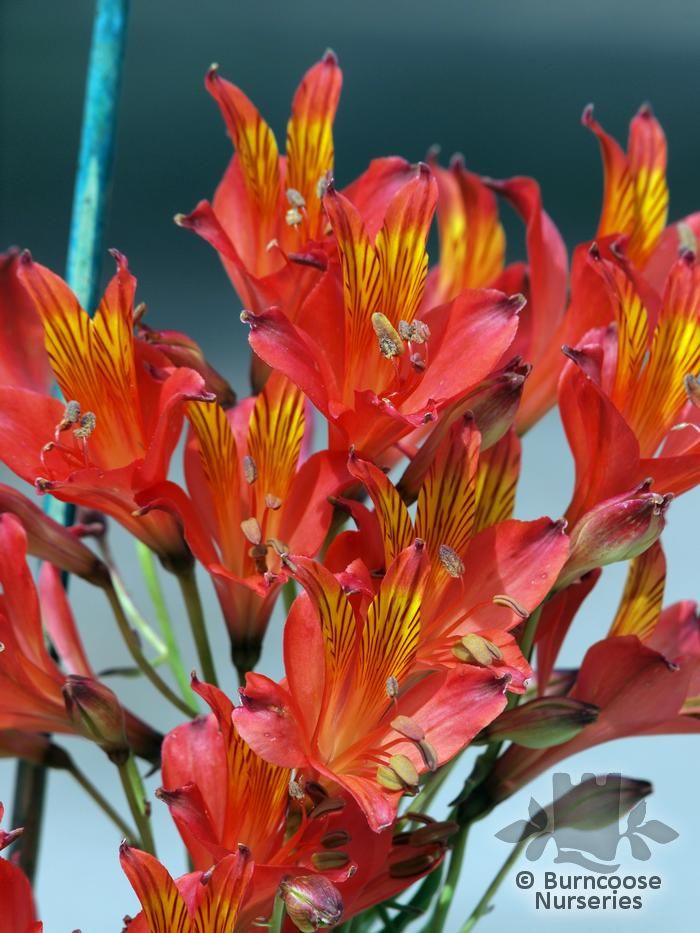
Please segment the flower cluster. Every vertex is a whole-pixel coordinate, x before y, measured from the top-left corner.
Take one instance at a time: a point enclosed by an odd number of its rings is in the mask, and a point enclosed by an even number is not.
[[[175,220],[215,247],[240,299],[252,354],[252,395],[240,401],[189,335],[149,328],[125,257],[113,251],[117,270],[92,318],[61,279],[25,252],[5,254],[0,265],[1,461],[36,493],[75,507],[66,528],[14,487],[0,485],[0,754],[70,771],[89,789],[89,781],[52,736],[74,733],[100,745],[120,773],[137,830],[125,826],[120,862],[142,906],[127,933],[246,931],[265,921],[309,931],[337,924],[395,899],[438,867],[469,823],[565,756],[617,736],[698,731],[700,631],[695,603],[662,606],[666,568],[661,539],[670,500],[700,483],[700,271],[695,254],[700,214],[667,226],[666,145],[662,129],[647,106],[633,118],[626,152],[585,110],[583,122],[600,143],[604,169],[603,205],[596,238],[577,247],[571,260],[533,179],[482,179],[456,157],[445,169],[434,154],[417,166],[395,156],[378,160],[342,191],[334,182],[333,124],[342,86],[338,61],[330,51],[306,73],[293,99],[284,155],[254,104],[213,66],[206,79],[235,151],[213,198]],[[185,720],[166,736],[124,706],[86,656],[65,586],[70,573],[103,590],[138,669],[179,708]],[[157,577],[151,554],[180,582],[198,650],[197,675],[188,684],[171,630],[155,634],[133,604],[108,544],[108,519],[137,538],[151,580]],[[567,515],[524,522],[513,518],[523,434],[557,403],[577,470]],[[606,564],[630,560],[627,584],[606,638],[590,646],[577,672],[557,670],[559,647]],[[156,856],[136,756],[163,771],[159,800],[168,807],[189,855],[192,872],[175,880]],[[193,570],[198,563],[209,575],[225,621],[240,689],[226,673],[219,688],[200,603]],[[458,805],[439,819],[427,811],[447,766],[474,740],[490,749],[467,781]],[[0,883],[9,893],[14,931],[39,931],[28,881],[14,862],[0,859]],[[281,632],[285,678],[278,682],[255,669],[273,608],[283,592],[287,613]],[[507,263],[500,202],[512,205],[525,226],[526,260]],[[160,639],[171,674],[159,673],[147,650]],[[436,219],[440,259],[430,264],[425,242]],[[184,430],[184,482],[170,468]],[[102,804],[124,825],[111,794]],[[312,439],[314,423],[328,425],[327,437]],[[42,560],[36,581],[27,562],[30,555]],[[197,716],[198,698],[211,712]]]

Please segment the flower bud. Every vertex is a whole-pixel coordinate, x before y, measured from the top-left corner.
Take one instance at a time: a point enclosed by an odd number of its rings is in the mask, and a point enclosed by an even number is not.
[[[312,933],[320,929],[333,926],[340,921],[343,911],[343,900],[338,890],[328,879],[321,875],[310,875],[284,880],[280,885],[279,894],[285,905],[287,914],[296,927],[303,933]]]
[[[521,358],[515,358],[505,368],[482,383],[471,395],[468,400],[468,407],[482,436],[481,449],[487,450],[501,439],[513,423],[519,407],[525,383],[532,367],[522,362]]]
[[[511,741],[528,748],[539,749],[561,744],[573,738],[581,732],[584,727],[597,719],[599,710],[597,706],[570,698],[549,697],[545,696],[531,701],[503,713],[484,731],[483,736],[490,741]]]
[[[145,342],[157,347],[174,366],[192,369],[201,375],[205,382],[207,390],[214,393],[220,405],[225,409],[233,407],[236,403],[236,394],[224,377],[208,363],[200,346],[187,335],[176,331],[157,331],[138,321],[138,337]]]
[[[129,754],[124,712],[115,694],[108,688],[92,678],[75,675],[70,675],[62,687],[65,706],[77,731],[84,736],[98,744],[115,764],[121,764],[125,762]]]
[[[672,495],[662,496],[648,491],[651,481],[646,481],[631,492],[608,499],[587,512],[574,527],[570,539],[570,555],[555,585],[555,590],[561,590],[591,570],[608,564],[633,558],[647,550],[659,537],[665,525],[665,515]]]
[[[27,535],[27,547],[30,554],[53,564],[61,570],[81,577],[96,585],[108,587],[110,580],[109,571],[103,562],[80,540],[78,536],[52,519],[40,508],[21,493],[4,484],[0,484],[0,513],[10,513],[15,515],[21,522]]]
[[[610,774],[598,778],[592,774],[584,775],[580,783],[571,787],[569,775],[556,773],[553,780],[555,799],[552,805],[554,817],[554,825],[558,828],[567,828],[588,831],[602,828],[614,824],[641,800],[652,792],[652,785],[647,781],[623,777],[618,774]],[[556,797],[557,791],[566,787],[570,787],[563,795]]]

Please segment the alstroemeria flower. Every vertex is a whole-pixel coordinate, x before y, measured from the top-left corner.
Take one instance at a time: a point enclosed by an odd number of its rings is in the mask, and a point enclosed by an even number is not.
[[[43,925],[36,920],[36,913],[30,883],[20,868],[5,858],[0,858],[0,890],[2,897],[0,915],[0,933],[42,933]],[[0,851],[10,844],[21,835],[22,829],[6,832],[0,829]],[[0,802],[0,822],[3,820],[4,806]]]
[[[74,722],[64,700],[63,688],[70,680],[48,653],[44,636],[44,627],[68,670],[95,683],[95,675],[85,655],[58,571],[50,564],[43,564],[37,593],[27,562],[27,536],[19,520],[12,514],[0,514],[0,641],[4,647],[0,655],[0,729],[83,734]],[[135,753],[151,760],[158,760],[161,736],[132,714],[126,713],[126,728],[129,742]]]
[[[440,412],[467,396],[494,370],[513,340],[524,298],[490,290],[464,291],[451,302],[420,312],[428,265],[425,243],[436,202],[436,183],[429,168],[422,164],[391,198],[380,223],[372,232],[362,211],[330,185],[323,201],[340,256],[340,272],[332,264],[315,290],[308,297],[293,324],[284,308],[244,312],[243,319],[251,325],[250,342],[255,352],[272,367],[286,373],[329,420],[331,449],[346,449],[352,445],[370,460],[387,454],[395,443],[417,428],[436,419]]]
[[[590,331],[574,351],[562,375],[559,393],[562,420],[576,464],[576,488],[567,516],[576,521],[585,511],[651,476],[655,493],[682,493],[700,481],[700,411],[686,388],[700,368],[700,267],[692,253],[684,252],[671,269],[660,306],[646,302],[623,256],[614,264],[593,251],[588,260],[604,279],[618,327]]]
[[[163,353],[133,338],[135,279],[130,275],[125,258],[116,253],[117,269],[94,318],[90,319],[66,284],[49,270],[33,262],[27,253],[22,256],[18,275],[43,323],[46,347],[53,371],[67,405],[52,397],[11,385],[3,386],[3,403],[0,413],[0,428],[4,439],[0,456],[9,468],[43,492],[49,491],[58,499],[102,511],[114,517],[171,565],[190,558],[180,532],[172,517],[159,513],[141,518],[134,517],[136,491],[164,478],[181,429],[185,401],[211,398],[200,375],[189,369],[174,369]]]
[[[250,101],[240,89],[221,78],[215,65],[209,70],[205,85],[217,102],[236,152],[211,202],[201,201],[190,215],[177,215],[176,222],[198,233],[216,248],[244,306],[258,311],[271,304],[282,304],[291,317],[320,276],[317,264],[325,265],[323,253],[315,244],[326,236],[321,201],[326,175],[332,170],[334,153],[332,127],[343,79],[334,54],[329,51],[304,77],[294,97],[287,133],[287,155],[281,158],[273,132]]]
[[[464,289],[486,287],[501,289],[509,293],[522,292],[528,301],[521,314],[517,335],[509,352],[517,354],[534,367],[535,377],[526,383],[517,422],[522,429],[535,422],[551,404],[551,400],[540,392],[540,366],[565,311],[567,283],[567,253],[561,235],[542,205],[540,187],[532,178],[518,177],[503,181],[482,178],[466,169],[462,156],[452,158],[449,169],[444,169],[431,159],[431,166],[438,184],[438,203],[437,210],[440,238],[440,263],[429,273],[424,303],[426,307],[452,300]],[[507,199],[522,218],[526,228],[527,264],[517,262],[505,267],[505,235],[499,219],[496,192]]]
[[[20,282],[17,273],[20,262],[20,253],[16,250],[0,255],[0,332],[3,336],[0,352],[0,385],[10,385],[44,393],[49,393],[53,379],[48,356],[43,345],[43,330],[41,320]]]
[[[165,788],[157,793],[168,805],[196,869],[205,870],[244,844],[255,861],[254,882],[245,909],[263,917],[269,911],[277,888],[284,877],[319,872],[338,886],[346,906],[345,916],[397,893],[440,862],[450,827],[425,818],[423,831],[399,832],[398,826],[377,836],[369,829],[364,815],[350,796],[326,796],[320,787],[293,780],[291,770],[261,760],[238,735],[232,721],[233,704],[219,689],[195,681],[193,687],[210,705],[214,714],[179,726],[166,736],[163,746],[163,779]]]
[[[185,537],[193,553],[211,573],[229,631],[235,663],[243,674],[257,662],[264,632],[281,584],[286,578],[278,554],[284,549],[314,557],[322,545],[333,514],[328,499],[347,479],[344,456],[321,451],[301,461],[302,444],[305,436],[305,400],[300,390],[277,372],[269,378],[260,396],[248,399],[226,412],[216,403],[187,403],[186,412],[192,428],[185,455],[185,468],[189,497],[171,481],[156,485],[138,495],[144,511],[167,508],[183,523]]]
[[[696,732],[700,731],[697,709],[700,702],[700,628],[697,605],[691,601],[680,602],[661,612],[666,570],[661,546],[657,544],[632,562],[620,606],[607,637],[589,649],[567,695],[573,699],[599,707],[599,717],[571,741],[543,750],[526,749],[514,743],[499,761],[490,782],[490,792],[494,800],[502,799],[559,761],[596,744],[625,736]]]
[[[379,832],[393,823],[402,792],[416,788],[420,773],[438,767],[458,752],[505,707],[509,678],[489,668],[463,664],[448,671],[425,672],[416,666],[422,621],[421,604],[429,565],[421,541],[397,555],[373,597],[366,570],[360,564],[339,580],[321,565],[302,557],[289,556],[287,566],[307,591],[295,601],[286,623],[284,637],[286,681],[278,685],[263,675],[249,674],[240,693],[244,705],[233,712],[237,730],[258,754],[275,764],[300,769],[351,794],[364,811],[373,830]]]
[[[700,234],[700,212],[667,226],[668,190],[666,180],[666,140],[662,129],[648,106],[643,106],[631,122],[627,152],[593,119],[591,107],[586,108],[581,122],[598,137],[603,161],[604,181],[604,198],[596,239],[600,254],[611,259],[610,245],[621,241],[635,271],[636,281],[645,301],[651,303],[662,290],[681,247],[694,247],[694,238]],[[577,346],[587,332],[594,328],[607,326],[616,316],[600,277],[591,270],[588,255],[591,242],[578,245],[573,255],[569,306],[528,382],[529,399],[532,411],[521,416],[520,425],[527,428],[555,402],[557,383],[564,364],[560,351],[562,345]]]
[[[495,670],[512,677],[511,690],[521,690],[530,670],[510,631],[532,612],[548,594],[568,556],[568,541],[561,523],[543,519],[531,522],[510,521],[519,463],[517,439],[509,435],[480,457],[480,434],[469,421],[454,424],[438,447],[418,495],[415,525],[396,488],[381,470],[370,463],[352,456],[348,470],[365,485],[375,506],[375,519],[383,559],[381,565],[369,567],[374,572],[388,566],[416,536],[424,541],[431,565],[422,602],[422,620],[417,662],[426,668],[453,667],[464,661],[475,663],[473,655],[463,647],[465,637],[474,647],[486,640],[494,651],[490,660]],[[351,555],[339,538],[326,556],[337,563],[343,552],[346,560]],[[357,556],[366,559],[374,550],[365,546],[361,532]]]

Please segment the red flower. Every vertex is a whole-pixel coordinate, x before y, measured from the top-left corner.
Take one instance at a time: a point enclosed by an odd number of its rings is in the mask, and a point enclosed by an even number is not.
[[[331,422],[331,448],[346,449],[352,444],[368,459],[384,455],[402,437],[430,421],[456,401],[466,398],[495,368],[512,341],[517,328],[517,314],[525,303],[521,295],[509,298],[497,291],[465,291],[451,302],[417,314],[422,301],[427,271],[425,241],[436,202],[436,185],[428,167],[423,165],[393,196],[374,232],[360,210],[330,186],[323,200],[340,255],[340,272],[333,262],[292,323],[285,308],[245,312],[242,318],[251,325],[250,344],[258,355],[270,365],[288,375]],[[469,358],[465,366],[465,348],[469,348]]]
[[[43,323],[46,345],[54,374],[68,405],[64,406],[57,399],[15,386],[4,386],[0,426],[4,436],[1,458],[15,473],[61,500],[96,509],[113,516],[158,553],[163,560],[173,562],[189,559],[180,533],[171,516],[160,514],[135,518],[135,492],[164,478],[181,429],[184,401],[211,398],[200,375],[189,369],[174,369],[160,351],[132,338],[135,279],[128,272],[126,260],[116,253],[117,271],[93,320],[88,317],[64,282],[24,253],[18,275]]]
[[[0,933],[42,933],[43,927],[42,923],[36,921],[36,915],[31,888],[28,880],[24,874],[16,865],[4,858],[0,858],[0,891],[2,895],[2,910],[0,910]],[[0,829],[0,851],[10,844],[22,833],[22,829],[6,832]],[[4,806],[0,802],[0,823],[4,814]]]
[[[49,360],[43,345],[43,330],[40,318],[18,279],[17,272],[21,260],[18,250],[12,250],[0,256],[0,331],[4,335],[0,352],[0,385],[10,385],[48,394],[53,380]]]
[[[184,526],[185,537],[194,554],[210,572],[228,625],[235,662],[243,673],[254,666],[274,602],[287,575],[281,567],[279,553],[284,549],[313,556],[322,546],[333,512],[327,498],[347,480],[344,457],[326,452],[317,453],[300,463],[306,421],[303,394],[280,374],[272,374],[259,397],[246,400],[226,413],[217,403],[187,403],[186,410],[192,429],[184,458],[189,498],[174,483],[164,482],[144,491],[138,497],[144,511],[157,508],[170,510]]]

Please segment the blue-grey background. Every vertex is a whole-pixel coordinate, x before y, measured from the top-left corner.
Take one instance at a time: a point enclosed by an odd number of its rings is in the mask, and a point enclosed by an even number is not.
[[[593,235],[600,203],[601,179],[596,143],[579,124],[581,109],[592,100],[605,127],[624,140],[628,120],[641,102],[650,99],[670,138],[671,216],[678,217],[700,207],[697,51],[700,40],[700,8],[694,0],[591,0],[576,4],[548,0],[329,2],[141,0],[133,4],[120,121],[113,208],[106,243],[125,252],[140,282],[140,298],[148,302],[150,324],[185,329],[198,339],[241,394],[246,392],[247,350],[236,298],[211,248],[172,225],[171,216],[212,193],[231,152],[217,110],[202,88],[203,76],[211,61],[251,95],[282,140],[291,96],[301,73],[331,45],[344,67],[345,85],[336,127],[336,173],[340,184],[352,179],[372,157],[394,153],[418,160],[433,143],[464,152],[470,168],[495,177],[530,173],[541,180],[546,205],[570,244]],[[14,243],[31,248],[38,261],[63,269],[92,10],[88,0],[2,0],[0,7],[0,247]],[[484,933],[514,923],[552,929],[565,923],[581,931],[692,929],[700,821],[696,801],[697,739],[690,736],[616,742],[581,755],[569,763],[570,773],[618,771],[655,782],[648,814],[677,828],[681,837],[666,847],[655,846],[650,863],[639,863],[623,853],[626,869],[662,875],[663,889],[648,896],[642,912],[534,913],[531,894],[516,890],[512,876],[505,881],[493,912],[480,923]],[[47,933],[101,933],[120,929],[123,914],[136,911],[135,900],[117,865],[117,834],[65,775],[50,777],[44,844],[37,893]],[[517,514],[523,518],[560,514],[568,502],[572,470],[555,413],[527,436]],[[544,805],[552,786],[546,775],[474,829],[449,931],[458,929],[509,851],[493,834],[512,820],[525,817],[530,791]],[[697,520],[699,496],[690,494],[672,506],[665,540],[670,567],[666,601],[698,596]],[[82,630],[97,669],[124,657],[105,602],[85,585],[75,581],[72,589]],[[564,648],[563,663],[576,665],[586,645],[605,633],[620,592],[625,570],[614,568],[589,600]],[[150,711],[163,729],[178,721],[147,686],[126,680],[118,686],[129,705]],[[163,806],[154,802],[159,853],[175,875],[184,870],[184,858]],[[102,788],[122,800],[110,767],[101,754],[76,743],[68,743]],[[208,581],[201,580],[221,673],[226,671],[227,645]],[[118,540],[119,558],[143,612],[150,612],[129,541]],[[280,676],[280,619],[271,625],[262,670]],[[189,666],[194,658],[175,592],[168,591]],[[0,761],[0,800],[11,803],[14,768]],[[549,848],[534,870],[553,869]],[[522,238],[514,231],[512,257],[518,257]],[[235,678],[223,676],[224,686],[235,691]]]

